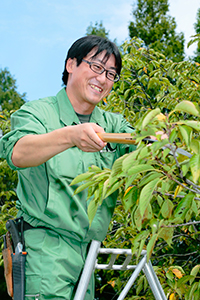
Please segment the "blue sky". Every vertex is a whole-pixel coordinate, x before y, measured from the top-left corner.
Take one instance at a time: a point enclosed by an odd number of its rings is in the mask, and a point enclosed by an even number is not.
[[[32,100],[56,94],[60,90],[62,83],[61,78],[64,66],[64,62],[66,55],[68,49],[75,40],[85,35],[87,27],[92,23],[98,22],[102,21],[104,26],[109,32],[109,36],[111,40],[117,39],[118,45],[128,38],[128,24],[132,19],[131,12],[135,0],[104,0],[98,1],[84,0],[13,0],[0,0],[0,69],[7,68],[17,81],[18,93],[26,93],[27,100]],[[187,44],[191,35],[195,34],[193,24],[195,23],[197,10],[200,6],[200,0],[169,0],[170,8],[170,15],[175,17],[177,25],[177,32],[184,32]],[[192,55],[195,48],[195,45],[185,52],[189,55]]]

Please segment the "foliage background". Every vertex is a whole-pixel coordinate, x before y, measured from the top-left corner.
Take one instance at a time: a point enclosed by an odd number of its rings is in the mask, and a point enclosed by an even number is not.
[[[174,18],[169,15],[169,7],[168,0],[138,0],[137,2],[136,9],[135,6],[132,13],[133,17],[133,21],[130,22],[129,27],[129,34],[130,38],[137,37],[142,39],[145,45],[164,54],[168,58],[178,62],[184,60],[184,35],[182,32],[177,34],[176,29],[177,26]]]
[[[87,197],[94,196],[89,216],[92,218],[98,205],[102,203],[103,199],[115,190],[119,190],[118,204],[112,221],[110,225],[110,232],[104,242],[105,247],[131,247],[134,254],[145,248],[154,265],[165,292],[169,299],[199,299],[200,294],[199,283],[199,247],[200,169],[199,134],[200,126],[199,121],[200,111],[199,107],[200,91],[200,72],[198,63],[188,61],[174,62],[155,50],[144,48],[141,40],[134,38],[122,45],[123,53],[123,68],[120,82],[117,83],[108,98],[104,109],[117,113],[121,112],[135,128],[134,137],[138,146],[137,150],[118,159],[113,166],[112,170],[104,169],[103,171],[93,166],[87,173],[76,178],[74,182],[81,182],[85,180],[86,184],[90,183]],[[154,299],[142,274],[127,299]],[[124,273],[109,281],[115,288],[117,293],[124,281]],[[162,140],[161,133],[157,135],[158,142],[148,145],[141,140],[149,136],[155,136],[159,132],[165,133],[166,138]],[[84,185],[76,191],[78,192],[85,186]],[[177,153],[177,148],[182,153]]]
[[[11,170],[8,166],[6,161],[0,158],[0,228],[1,250],[3,246],[2,239],[6,231],[5,225],[7,220],[16,216],[15,202],[17,198],[16,194],[17,178],[17,173]],[[4,134],[10,131],[10,116],[14,110],[18,109],[25,101],[25,93],[21,96],[17,91],[16,80],[10,73],[7,68],[0,71],[0,106],[2,110],[0,114],[0,135]],[[3,271],[3,263],[1,255],[0,264],[0,298],[5,300],[10,298],[7,293],[6,288]]]

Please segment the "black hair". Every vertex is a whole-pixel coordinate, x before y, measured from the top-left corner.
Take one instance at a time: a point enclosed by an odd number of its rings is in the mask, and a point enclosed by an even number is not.
[[[68,59],[71,58],[71,59],[76,58],[77,62],[77,66],[79,66],[82,61],[83,58],[87,56],[87,55],[92,49],[96,49],[96,51],[93,56],[93,58],[103,51],[106,51],[105,59],[106,57],[107,61],[112,54],[115,56],[115,65],[117,73],[118,74],[120,75],[121,68],[122,66],[122,62],[120,53],[117,47],[114,43],[107,39],[99,36],[94,35],[90,35],[81,38],[75,41],[70,48],[67,54],[66,60],[65,61],[64,70],[62,74],[62,78],[64,85],[67,85],[68,77],[68,73],[66,69],[66,64]]]

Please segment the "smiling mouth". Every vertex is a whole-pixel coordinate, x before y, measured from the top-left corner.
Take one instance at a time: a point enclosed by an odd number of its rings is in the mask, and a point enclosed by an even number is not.
[[[91,84],[92,89],[97,90],[95,91],[101,92],[104,90],[100,88],[95,85]]]

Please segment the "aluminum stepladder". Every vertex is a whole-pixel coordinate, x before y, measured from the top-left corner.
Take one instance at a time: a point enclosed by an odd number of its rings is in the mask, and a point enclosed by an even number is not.
[[[139,263],[136,265],[129,265],[130,260],[131,260],[133,255],[130,249],[124,249],[100,248],[101,243],[99,241],[93,240],[90,247],[83,270],[76,292],[73,300],[84,300],[85,295],[92,273],[94,269],[101,269],[124,270],[134,270],[130,278],[119,296],[116,300],[123,300],[125,297],[141,271],[143,271],[146,277],[153,294],[156,300],[167,300],[166,296],[158,279],[154,271],[150,259],[147,263],[147,257],[145,249],[142,251],[141,256],[143,256]],[[111,254],[110,261],[108,264],[98,264],[98,260],[97,257],[99,253],[104,254]],[[117,256],[122,254],[126,256],[126,257],[122,265],[118,265],[114,264]]]

